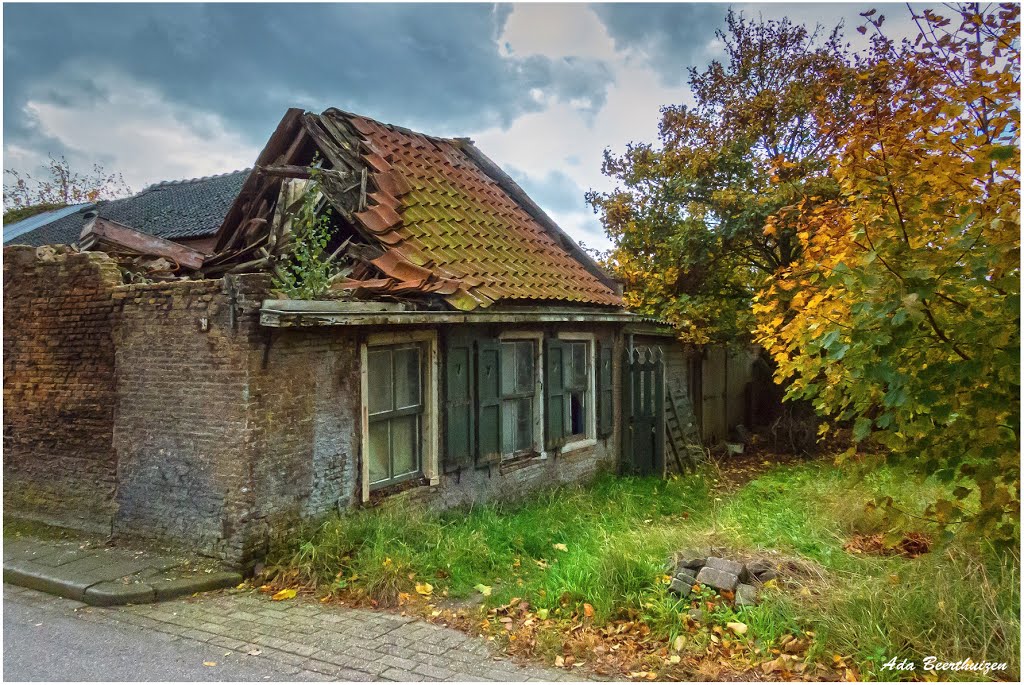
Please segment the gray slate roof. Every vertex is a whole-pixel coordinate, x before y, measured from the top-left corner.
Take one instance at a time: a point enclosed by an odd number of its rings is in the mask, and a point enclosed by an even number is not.
[[[214,176],[178,181],[170,181],[153,184],[132,197],[97,203],[96,208],[100,216],[149,234],[169,239],[194,238],[214,235],[249,174],[249,169]],[[77,242],[84,224],[84,214],[92,206],[86,205],[76,212],[17,236],[9,243],[36,246],[48,244],[72,244]],[[4,228],[14,228],[16,224]]]

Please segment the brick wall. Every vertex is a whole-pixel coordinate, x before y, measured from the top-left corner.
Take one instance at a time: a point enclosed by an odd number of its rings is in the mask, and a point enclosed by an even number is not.
[[[3,388],[4,504],[7,511],[18,511],[41,520],[109,534],[114,508],[113,496],[116,486],[116,461],[109,447],[114,424],[115,373],[114,346],[112,338],[114,307],[110,289],[121,280],[117,266],[102,253],[60,253],[57,248],[40,248],[38,260],[35,248],[19,246],[4,249],[4,384]]]
[[[245,277],[236,279],[118,287],[113,297],[121,303],[115,342],[117,350],[117,419],[113,443],[119,465],[118,512],[114,525],[115,535],[183,540],[206,554],[237,560],[253,559],[265,550],[271,530],[286,530],[302,519],[320,515],[354,503],[358,403],[358,346],[351,331],[277,331],[259,327],[257,311],[269,285],[265,278]]]
[[[231,288],[231,282],[213,280],[119,286],[112,295],[121,307],[115,336],[117,370],[117,416],[112,446],[119,465],[118,512],[114,527],[115,535],[185,540],[205,553],[228,558],[243,557],[247,543],[239,525],[248,512],[245,502],[250,480],[249,410],[252,404],[249,370],[259,344],[254,303],[246,309]]]
[[[290,530],[299,520],[318,517],[357,504],[359,438],[359,342],[353,330],[285,331],[266,329],[259,362],[253,367],[251,384],[250,443],[253,452],[250,536],[259,545],[267,544],[272,530],[279,534]]]

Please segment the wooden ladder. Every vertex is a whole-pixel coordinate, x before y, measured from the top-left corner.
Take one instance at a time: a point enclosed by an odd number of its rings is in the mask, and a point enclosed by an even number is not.
[[[705,455],[696,431],[696,422],[691,410],[688,415],[681,410],[672,389],[667,386],[666,391],[667,398],[665,415],[666,441],[680,473],[692,470]]]

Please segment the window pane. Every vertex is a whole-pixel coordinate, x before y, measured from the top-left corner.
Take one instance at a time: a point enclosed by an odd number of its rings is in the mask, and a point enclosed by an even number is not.
[[[501,450],[503,455],[511,455],[516,451],[515,436],[516,433],[515,428],[517,422],[516,418],[517,410],[516,400],[504,400],[501,407],[502,421],[502,426],[501,435],[502,441]]]
[[[501,392],[503,396],[514,394],[533,393],[535,387],[534,364],[534,343],[530,341],[502,342],[501,367]]]
[[[389,455],[389,438],[388,421],[371,422],[369,426],[369,478],[371,483],[387,480],[390,476]]]
[[[419,470],[419,445],[418,432],[419,416],[405,416],[391,419],[391,436],[392,458],[394,466],[394,477],[410,474]]]
[[[571,388],[585,388],[587,384],[586,343],[573,343],[571,346],[571,369],[572,377],[570,381]]]
[[[531,342],[521,342],[516,345],[516,391],[520,393],[527,392],[533,392],[535,387],[534,368],[534,344]]]
[[[501,386],[500,390],[502,395],[508,395],[515,392],[516,382],[516,343],[501,343]]]
[[[586,435],[585,412],[585,393],[582,391],[574,391],[569,395],[570,413],[570,434],[575,435]]]
[[[533,422],[532,401],[529,397],[516,400],[515,449],[517,452],[531,449],[533,444]]]
[[[533,415],[531,398],[516,398],[502,401],[502,454],[508,456],[533,449]]]
[[[394,351],[394,364],[395,386],[394,392],[396,409],[420,405],[420,354],[418,348],[403,348]]]
[[[368,407],[370,414],[388,411],[393,409],[391,351],[386,349],[369,351],[367,356],[368,362]]]

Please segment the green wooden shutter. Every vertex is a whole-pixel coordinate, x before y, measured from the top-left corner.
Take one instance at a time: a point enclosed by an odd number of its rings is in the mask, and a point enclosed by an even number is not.
[[[544,409],[545,441],[545,448],[553,448],[561,445],[567,435],[568,423],[565,413],[565,376],[567,362],[565,345],[561,341],[550,339],[546,342],[545,355],[545,405]]]
[[[606,437],[612,434],[614,422],[613,417],[613,365],[612,361],[613,344],[609,342],[599,343],[598,372],[597,384],[599,397],[598,406],[599,410],[598,423],[598,432],[600,437]]]
[[[474,416],[472,375],[473,351],[471,340],[464,338],[449,338],[445,351],[445,452],[442,470],[447,473],[473,464],[474,430]]]
[[[483,340],[477,342],[477,435],[477,465],[484,465],[500,462],[500,433],[501,424],[500,407],[500,344],[495,340]]]

